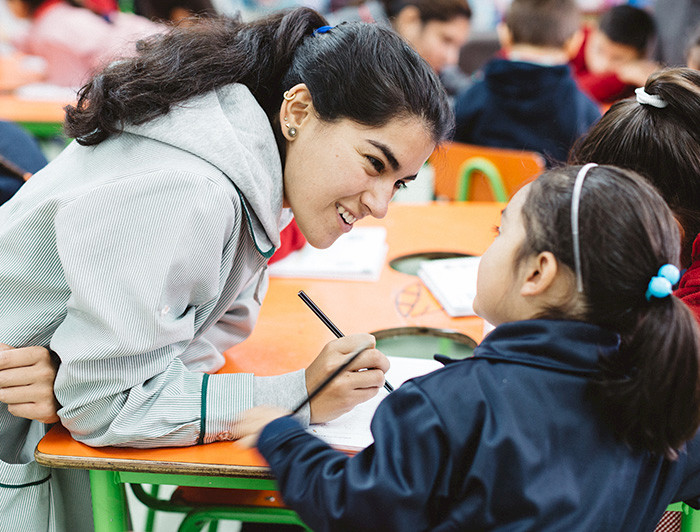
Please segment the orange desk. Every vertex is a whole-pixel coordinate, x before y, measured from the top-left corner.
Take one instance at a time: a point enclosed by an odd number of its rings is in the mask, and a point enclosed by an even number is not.
[[[66,105],[75,103],[71,101],[54,101],[21,99],[10,93],[0,94],[0,120],[9,121],[19,123],[37,136],[44,137],[59,135],[62,131],[62,126],[65,113],[63,109]]]
[[[445,314],[416,277],[395,271],[386,264],[378,282],[284,279],[272,279],[255,330],[249,339],[227,351],[227,362],[222,371],[244,371],[264,375],[278,374],[306,367],[333,336],[296,295],[302,288],[321,307],[345,334],[402,326],[425,326],[454,329],[481,340],[483,321],[474,317],[453,319]],[[35,456],[39,463],[50,467],[90,469],[97,531],[123,531],[126,525],[123,483],[140,483],[257,489],[274,489],[274,483],[263,459],[256,451],[240,449],[235,442],[223,442],[191,447],[150,449],[92,448],[73,440],[65,429],[56,425],[39,444]],[[454,251],[480,255],[493,239],[492,227],[499,223],[502,204],[488,203],[435,204],[425,205],[392,205],[385,220],[362,220],[361,225],[382,225],[386,227],[390,259],[417,252],[434,251]]]

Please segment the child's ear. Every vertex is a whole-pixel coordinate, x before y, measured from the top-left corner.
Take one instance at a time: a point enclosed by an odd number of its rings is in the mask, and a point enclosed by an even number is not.
[[[497,33],[500,45],[502,49],[507,50],[512,46],[513,42],[512,34],[509,28],[504,22],[500,22],[497,26]]]
[[[583,44],[584,38],[584,32],[582,29],[578,29],[564,44],[564,51],[569,59],[570,60],[576,57],[580,49]]]
[[[538,296],[544,294],[553,284],[557,276],[559,269],[558,262],[555,257],[551,252],[542,252],[537,255],[527,259],[523,267],[525,267],[523,284],[521,286],[520,295],[526,297]]]

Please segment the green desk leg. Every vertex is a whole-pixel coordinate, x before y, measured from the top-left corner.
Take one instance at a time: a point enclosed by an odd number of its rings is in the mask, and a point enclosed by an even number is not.
[[[681,532],[696,532],[700,531],[700,511],[694,510],[686,504],[682,504],[682,509],[683,515],[682,519]]]
[[[90,470],[90,478],[95,532],[125,532],[128,528],[128,513],[124,485],[118,482],[118,473],[107,471],[96,471]]]

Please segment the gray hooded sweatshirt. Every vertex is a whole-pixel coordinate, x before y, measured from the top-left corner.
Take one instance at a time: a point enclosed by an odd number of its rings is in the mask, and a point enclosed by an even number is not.
[[[233,84],[180,104],[166,115],[142,125],[129,125],[123,133],[90,148],[73,143],[43,170],[34,175],[0,211],[0,342],[16,346],[45,345],[62,358],[55,385],[62,422],[76,439],[93,446],[163,447],[188,445],[237,438],[235,414],[263,402],[289,408],[306,396],[304,370],[277,377],[256,378],[249,374],[210,374],[224,365],[223,351],[250,335],[267,285],[266,263],[279,243],[279,233],[292,217],[283,206],[282,168],[270,121],[246,87]],[[50,471],[33,462],[33,449],[45,430],[43,424],[15,417],[0,403],[0,530],[81,530],[90,507],[65,511],[64,506],[85,503],[86,497],[66,496],[60,485],[62,472]],[[71,482],[71,489],[86,491],[86,475],[83,482]]]

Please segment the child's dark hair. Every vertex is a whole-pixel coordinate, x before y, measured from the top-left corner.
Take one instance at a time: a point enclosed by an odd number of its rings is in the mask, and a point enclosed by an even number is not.
[[[700,72],[686,68],[675,68],[658,71],[649,77],[645,86],[645,92],[662,98],[668,104],[664,109],[638,103],[634,98],[621,101],[613,105],[585,136],[578,140],[570,152],[569,162],[573,164],[592,162],[615,165],[636,171],[648,179],[659,191],[673,211],[684,231],[681,258],[683,264],[689,264],[694,239],[700,232],[700,120]]]
[[[367,126],[383,126],[395,117],[417,116],[422,119],[437,144],[447,137],[453,128],[453,118],[445,92],[435,73],[410,46],[392,31],[375,24],[357,23],[341,24],[324,33],[314,34],[314,30],[326,24],[326,20],[310,8],[297,8],[248,23],[224,17],[204,18],[192,27],[176,27],[166,33],[139,42],[137,57],[114,62],[80,89],[77,106],[67,108],[65,131],[83,145],[93,145],[120,131],[124,123],[142,124],[168,112],[171,106],[224,85],[236,83],[246,84],[273,124],[277,123],[283,92],[298,83],[305,83],[311,94],[315,110],[322,120],[329,121],[346,118]],[[273,127],[282,152],[283,139],[278,127]]]
[[[611,8],[601,15],[599,22],[599,29],[613,42],[635,48],[642,57],[646,54],[656,34],[655,24],[652,16],[644,10],[630,5],[619,5]]]
[[[459,17],[471,19],[472,12],[467,0],[381,0],[388,18],[396,17],[400,11],[409,6],[413,6],[418,10],[422,22],[426,23],[434,20],[443,22],[447,22]]]
[[[634,172],[610,166],[599,166],[589,169],[582,187],[579,206],[579,235],[583,289],[583,301],[576,316],[566,316],[564,310],[553,308],[540,317],[580,319],[619,333],[621,340],[620,350],[614,358],[600,360],[601,378],[592,381],[590,392],[600,414],[618,437],[633,448],[647,450],[674,458],[684,442],[693,436],[700,425],[700,343],[695,319],[687,307],[673,295],[647,300],[645,296],[649,282],[666,263],[677,264],[679,251],[678,229],[671,212],[655,189]],[[547,251],[553,253],[558,261],[574,271],[571,206],[574,183],[580,167],[565,167],[544,172],[532,185],[522,209],[522,214],[526,235],[520,257]]]
[[[580,12],[575,0],[513,0],[504,18],[505,23],[512,35],[513,44],[525,44],[543,47],[562,48],[580,27]]]

